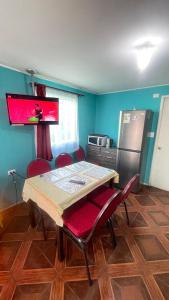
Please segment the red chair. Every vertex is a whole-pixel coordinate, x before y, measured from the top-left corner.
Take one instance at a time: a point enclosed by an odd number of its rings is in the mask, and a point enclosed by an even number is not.
[[[31,177],[35,176],[51,171],[51,166],[48,161],[39,158],[39,159],[34,160],[30,162],[27,168],[27,177]]]
[[[71,156],[67,153],[61,153],[57,158],[56,156],[55,165],[58,169],[59,168],[69,165],[73,163],[73,160]]]
[[[112,241],[114,247],[116,244],[115,237],[112,223],[110,218],[114,210],[115,204],[118,205],[120,198],[120,191],[116,191],[108,200],[101,210],[96,206],[90,202],[83,199],[79,201],[64,212],[63,217],[64,224],[63,229],[60,226],[60,232],[65,233],[75,241],[79,247],[83,250],[87,271],[88,280],[90,285],[92,284],[86,251],[86,247],[93,235],[96,229],[100,227],[108,221],[110,225],[110,230]],[[63,248],[63,236],[60,241],[60,245],[62,253],[62,259],[64,259]]]
[[[76,161],[81,161],[85,160],[85,153],[83,148],[81,147],[80,146],[78,150],[74,152],[74,154]]]
[[[27,168],[27,177],[31,177],[43,174],[44,173],[51,171],[51,166],[48,161],[47,161],[43,159],[37,159],[30,162]],[[34,215],[35,208],[38,212],[40,216],[40,220],[42,224],[43,233],[45,241],[47,239],[47,235],[46,233],[44,221],[43,214],[41,210],[33,201],[29,200],[28,203],[29,209],[29,213],[32,227],[34,228],[36,226],[35,213]]]
[[[100,188],[96,189],[97,190],[88,195],[88,200],[89,200],[98,207],[101,208],[102,208],[111,196],[115,193],[116,193],[116,189],[107,187],[105,186],[101,186]],[[125,186],[122,192],[121,193],[121,200],[119,204],[123,202],[124,204],[126,215],[127,221],[128,226],[129,224],[129,218],[127,208],[127,204],[126,206],[125,200],[127,200],[128,196],[137,183],[139,179],[140,175],[138,174],[134,175]]]

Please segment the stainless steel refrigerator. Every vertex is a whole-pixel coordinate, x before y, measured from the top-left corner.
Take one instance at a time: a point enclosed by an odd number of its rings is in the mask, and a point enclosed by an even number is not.
[[[117,169],[120,176],[120,182],[119,184],[120,188],[123,188],[130,178],[136,174],[136,173],[140,173],[142,178],[144,175],[147,161],[147,157],[149,140],[148,134],[151,130],[152,119],[153,113],[151,110],[128,110],[126,111],[121,111],[120,115],[119,132],[118,144],[117,157]],[[134,192],[138,192],[140,188],[140,182],[133,191]]]

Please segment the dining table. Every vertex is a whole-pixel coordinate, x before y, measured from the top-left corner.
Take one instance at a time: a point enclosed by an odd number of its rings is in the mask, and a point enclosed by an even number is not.
[[[22,196],[24,201],[27,202],[31,201],[33,203],[39,208],[46,212],[54,221],[58,225],[60,229],[63,227],[63,214],[66,209],[71,206],[78,201],[83,198],[96,189],[107,182],[111,185],[119,182],[119,174],[114,170],[110,169],[85,161],[81,161],[64,167],[55,169],[43,174],[29,178],[25,179]],[[62,237],[62,230],[60,231],[58,239]]]

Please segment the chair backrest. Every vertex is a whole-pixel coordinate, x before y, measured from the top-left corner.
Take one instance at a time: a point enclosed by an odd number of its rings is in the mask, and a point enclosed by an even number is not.
[[[85,154],[84,149],[80,146],[78,150],[74,152],[75,157],[76,161],[81,161],[85,160]]]
[[[49,172],[51,170],[51,166],[48,161],[47,161],[43,159],[37,159],[32,161],[31,161],[28,166],[27,169],[27,177],[31,177],[36,176],[42,174],[46,172]]]
[[[137,174],[133,176],[125,186],[122,192],[122,197],[121,201],[125,201],[132,190],[138,182],[140,177],[140,174]]]
[[[56,156],[55,164],[57,168],[63,167],[69,165],[73,163],[73,160],[71,156],[67,153],[61,153],[57,158]]]
[[[109,199],[103,207],[98,215],[91,231],[86,239],[87,243],[90,240],[93,235],[94,231],[98,228],[102,226],[111,216],[116,209],[119,204],[121,201],[121,196],[122,192],[119,190],[117,190]]]

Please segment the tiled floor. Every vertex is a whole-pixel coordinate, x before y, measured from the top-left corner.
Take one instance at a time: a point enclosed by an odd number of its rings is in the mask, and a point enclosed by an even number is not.
[[[51,220],[46,217],[46,226],[48,229],[48,241],[43,241],[41,226],[39,224],[36,229],[31,229],[26,209],[24,215],[14,217],[1,238],[0,243],[0,299],[5,300],[11,299],[18,300],[25,300],[29,299],[34,300],[86,300],[113,299],[118,300],[169,299],[169,193],[150,188],[152,189],[145,189],[138,195],[131,194],[128,202],[128,206],[130,221],[130,228],[126,224],[124,209],[121,205],[117,210],[116,217],[115,231],[117,238],[117,247],[113,250],[108,230],[106,226],[95,235],[93,242],[89,245],[88,254],[93,281],[93,285],[89,288],[87,279],[83,256],[81,252],[69,239],[65,238],[65,248],[66,256],[65,261],[61,263],[57,259],[57,246],[55,242],[56,232],[55,226]]]

